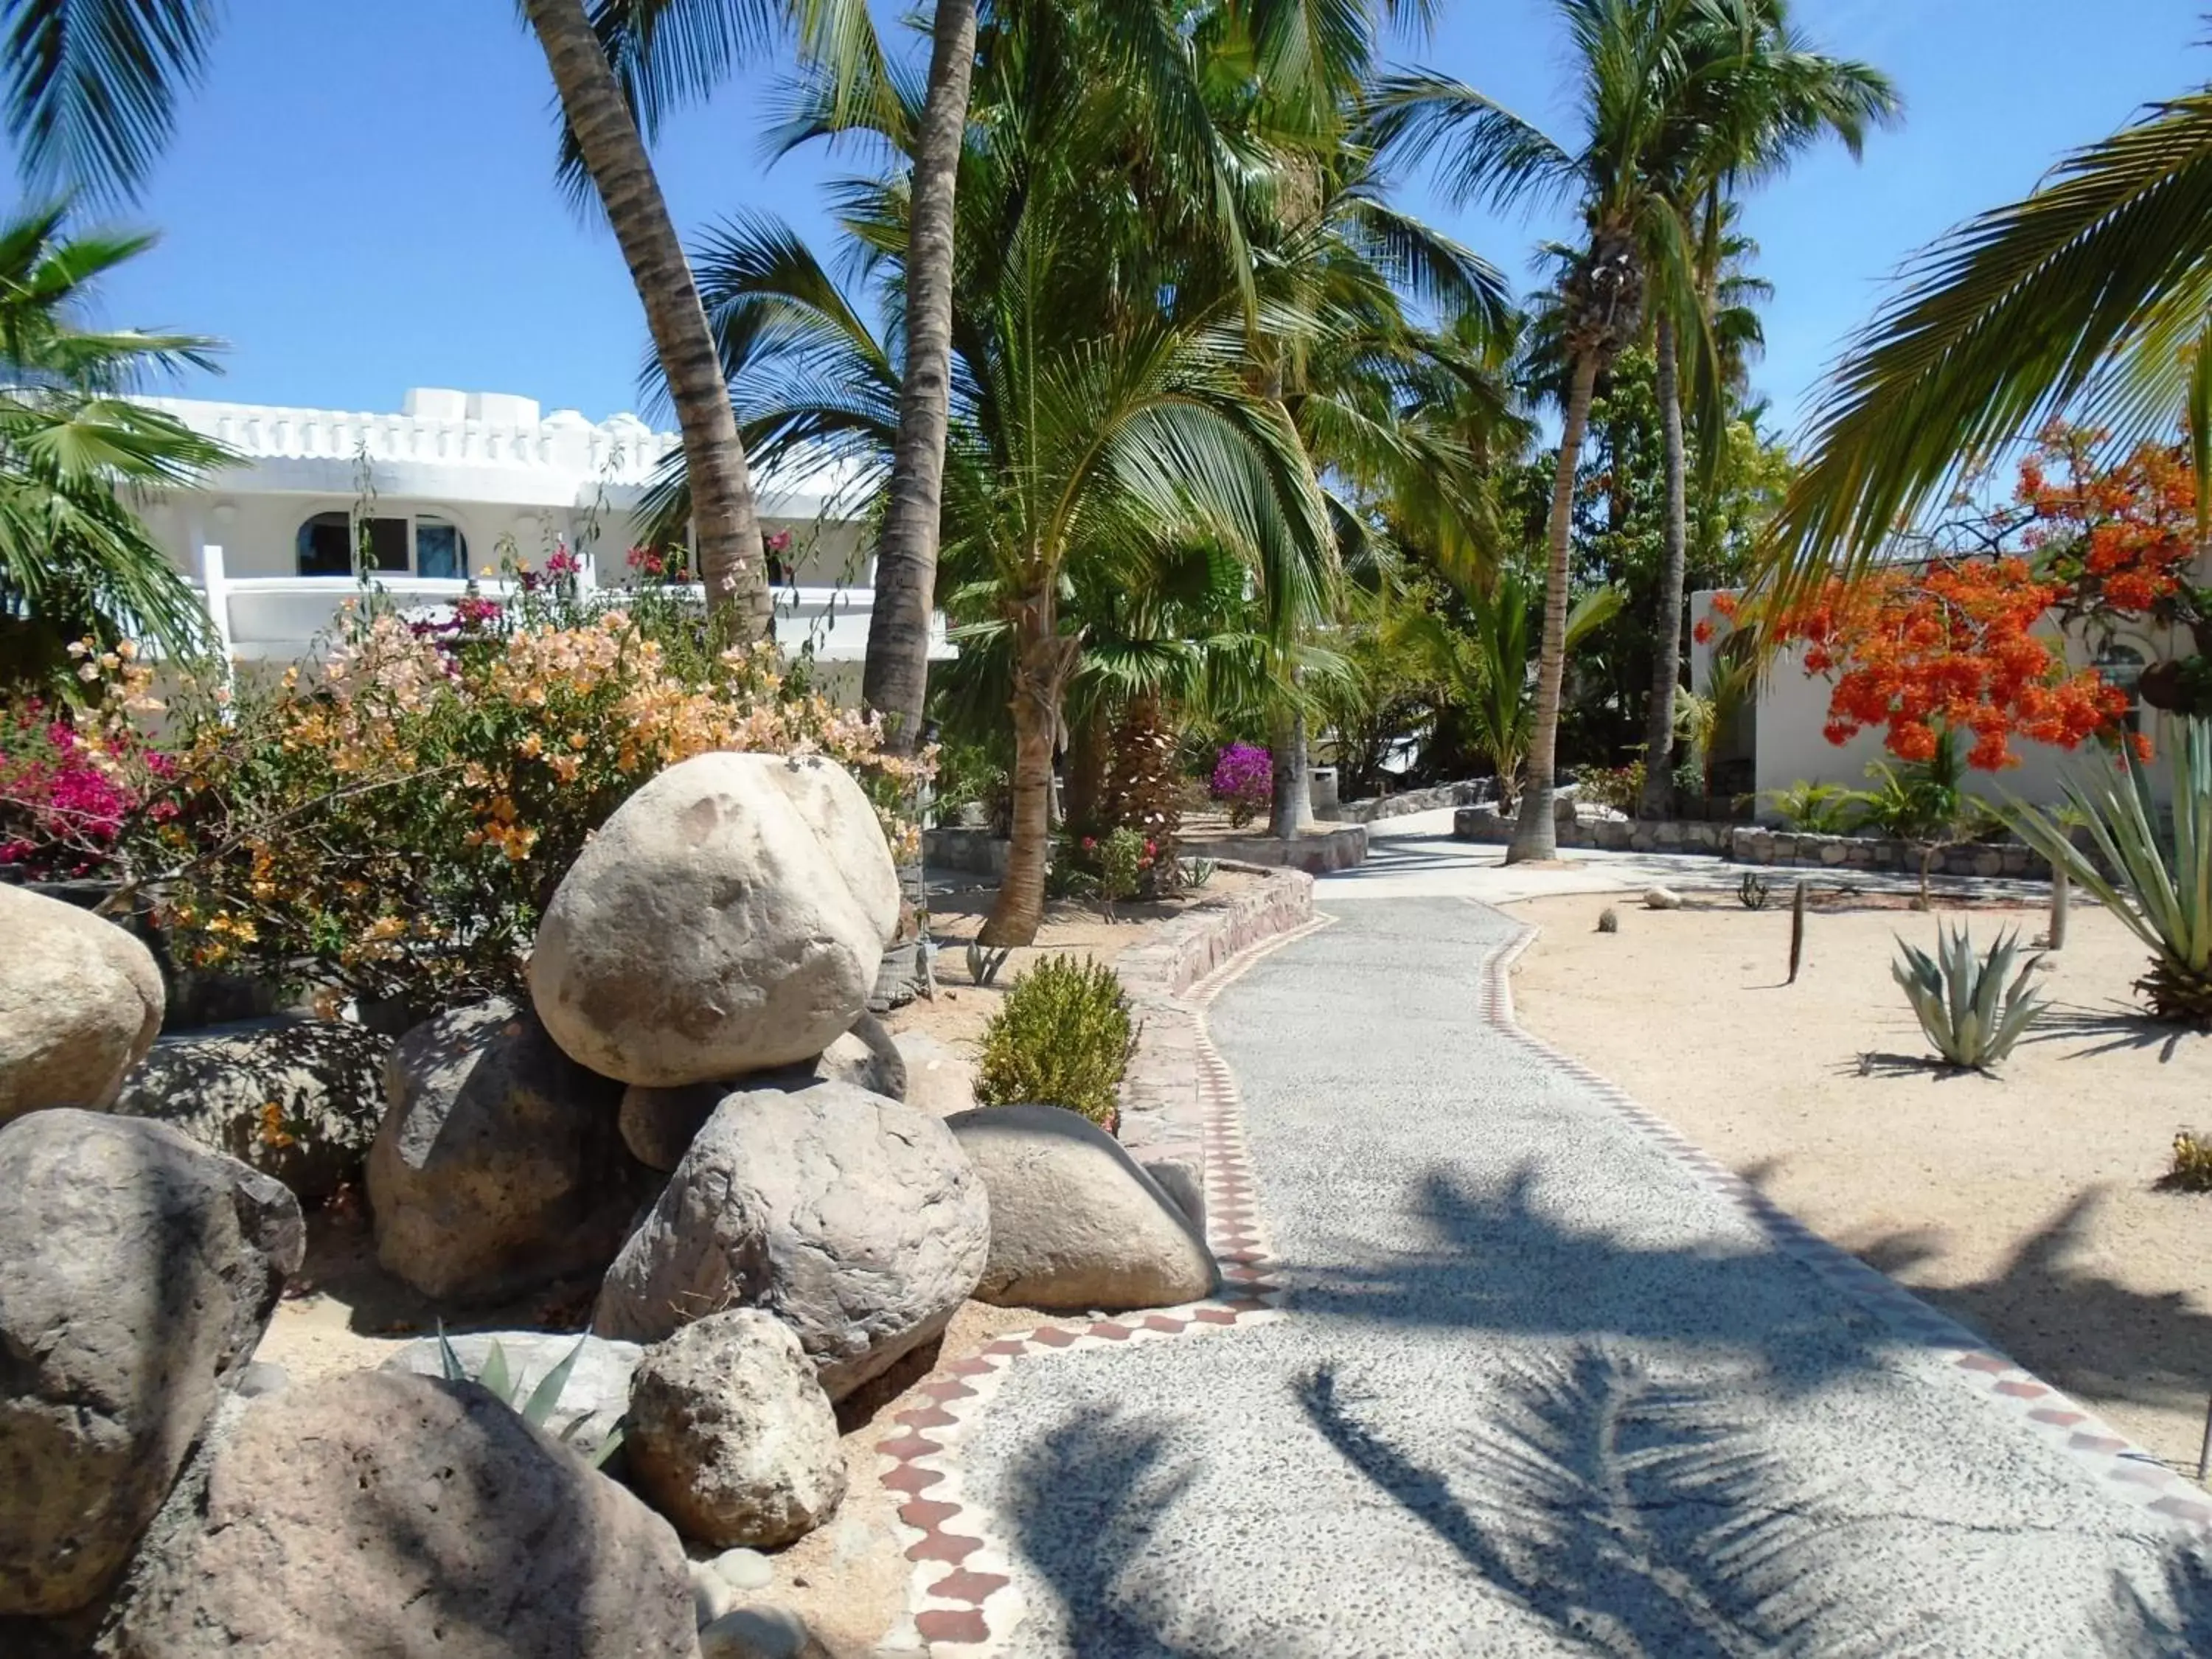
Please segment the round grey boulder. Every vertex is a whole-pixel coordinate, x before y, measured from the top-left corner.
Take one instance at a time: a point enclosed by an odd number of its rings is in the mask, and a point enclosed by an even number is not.
[[[694,1655],[696,1632],[686,1561],[674,1530],[626,1489],[588,1467],[478,1386],[381,1370],[355,1372],[255,1405],[211,1462],[202,1524],[167,1542],[159,1559],[143,1563],[120,1630],[123,1659],[203,1659],[245,1653],[354,1659],[434,1653],[445,1659],[515,1659],[523,1655],[600,1659]]]
[[[121,928],[76,906],[9,884],[0,887],[0,1124],[35,1109],[60,1106],[102,1110],[112,1104],[126,1073],[148,1052],[160,1028],[167,997],[158,966],[144,945]]]
[[[656,1088],[632,1084],[624,1090],[619,1116],[620,1132],[629,1152],[650,1170],[672,1172],[712,1112],[728,1094],[760,1089],[800,1090],[827,1081],[845,1083],[895,1100],[904,1098],[905,1074],[902,1056],[874,1015],[864,1015],[854,1030],[839,1036],[815,1060],[762,1072],[732,1080]]]
[[[975,1062],[940,1040],[924,1032],[900,1032],[893,1038],[902,1060],[906,1085],[902,1098],[940,1118],[947,1118],[975,1107]]]
[[[246,1368],[289,1274],[300,1265],[305,1237],[297,1200],[279,1183],[162,1124],[64,1109],[32,1113],[0,1129],[0,1614],[58,1614],[87,1605],[108,1587],[161,1504],[228,1383]]]
[[[126,1078],[113,1109],[118,1114],[167,1121],[205,1145],[282,1180],[301,1199],[321,1200],[358,1175],[384,1112],[382,1072],[392,1041],[349,1022],[274,1017],[163,1036]]]
[[[632,1381],[624,1448],[631,1483],[687,1537],[718,1547],[775,1547],[794,1540],[826,1522],[845,1494],[847,1473],[834,1412],[796,1335],[773,1316],[757,1310],[738,1310],[699,1319],[645,1352]]]
[[[487,1301],[524,1293],[573,1274],[600,1269],[614,1254],[647,1188],[647,1176],[626,1152],[617,1127],[620,1085],[579,1066],[554,1043],[533,1015],[501,999],[437,1016],[401,1038],[386,1064],[387,1108],[368,1159],[367,1176],[380,1265],[428,1296],[459,1301]]]
[[[506,1369],[514,1398],[526,1401],[546,1377],[563,1364],[570,1367],[559,1395],[542,1425],[555,1437],[589,1458],[616,1432],[628,1407],[631,1378],[643,1352],[638,1346],[584,1334],[505,1330],[456,1334],[446,1339],[466,1377],[480,1378],[496,1344]],[[382,1370],[440,1377],[447,1375],[439,1339],[431,1336],[408,1342],[382,1363]]]
[[[582,1065],[628,1083],[661,1087],[729,1079],[816,1057],[865,1013],[882,952],[895,934],[899,908],[896,872],[873,811],[858,783],[836,763],[817,757],[713,752],[671,767],[640,789],[611,816],[563,878],[542,921],[527,973],[532,1000],[554,1039]]]
[[[975,1292],[979,1299],[998,1305],[1109,1311],[1179,1304],[1206,1298],[1218,1285],[1215,1263],[1200,1233],[1157,1183],[1110,1135],[1080,1115],[1054,1105],[1018,1104],[977,1109],[954,1117],[949,1126],[990,1194],[991,1231],[989,1259]]]
[[[975,1285],[988,1255],[991,1218],[982,1184],[944,1122],[916,1108],[845,1085],[825,1082],[796,1092],[761,1089],[727,1095],[699,1132],[650,1212],[606,1273],[592,1327],[601,1335],[652,1343],[702,1316],[735,1307],[763,1307],[793,1328],[835,1401],[939,1334]]]

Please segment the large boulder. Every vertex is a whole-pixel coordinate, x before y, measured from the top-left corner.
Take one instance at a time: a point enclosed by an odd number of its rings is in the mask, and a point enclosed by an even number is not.
[[[550,1374],[564,1364],[570,1369],[544,1426],[560,1441],[588,1457],[594,1455],[620,1426],[628,1406],[632,1377],[644,1351],[638,1346],[586,1334],[506,1331],[452,1335],[446,1339],[468,1378],[480,1378],[495,1344],[501,1355],[514,1396],[526,1401]],[[382,1370],[441,1377],[447,1374],[439,1337],[410,1340],[382,1363]]]
[[[348,1022],[276,1017],[163,1036],[127,1077],[113,1108],[116,1113],[168,1121],[204,1144],[282,1180],[301,1199],[322,1199],[358,1174],[384,1112],[382,1072],[392,1040]]]
[[[617,1128],[620,1085],[586,1070],[562,1053],[532,1013],[497,999],[437,1017],[403,1036],[386,1062],[386,1109],[367,1164],[380,1263],[428,1296],[465,1301],[491,1300],[523,1293],[569,1275],[599,1270],[612,1256],[646,1192],[648,1176],[626,1153]]]
[[[663,1087],[732,1078],[816,1057],[864,1013],[883,950],[895,935],[899,904],[896,872],[875,815],[859,784],[837,764],[820,758],[713,752],[670,768],[638,791],[611,816],[563,878],[542,921],[528,971],[532,997],[550,1032],[582,1065],[628,1083]]]
[[[0,1129],[0,1613],[62,1613],[89,1603],[108,1586],[161,1502],[228,1382],[246,1365],[305,1243],[299,1204],[281,1184],[158,1123],[69,1109],[34,1112]]]
[[[592,1324],[599,1334],[641,1342],[660,1341],[690,1322],[735,1306],[757,1306],[775,1314],[797,1333],[831,1399],[839,1399],[940,1332],[974,1286],[988,1257],[991,1220],[982,1186],[944,1122],[915,1108],[842,1084],[825,1083],[796,1092],[760,1089],[726,1097],[694,1140],[656,1203],[606,1273]]]
[[[143,1569],[120,1626],[123,1659],[204,1659],[241,1653],[355,1659],[435,1653],[442,1659],[688,1659],[697,1651],[686,1562],[675,1532],[627,1490],[595,1471],[477,1386],[382,1370],[356,1372],[255,1404],[211,1462],[203,1526],[179,1537]]]
[[[655,1171],[673,1171],[700,1129],[723,1098],[732,1093],[760,1089],[801,1090],[822,1082],[846,1083],[896,1101],[904,1098],[905,1067],[902,1054],[874,1015],[864,1015],[854,1030],[839,1036],[816,1059],[725,1082],[698,1083],[661,1088],[631,1084],[624,1091],[618,1120],[625,1146],[639,1161]]]
[[[1051,1105],[1019,1104],[977,1109],[951,1119],[949,1125],[990,1194],[991,1232],[989,1259],[975,1294],[996,1305],[1109,1311],[1184,1304],[1210,1296],[1218,1283],[1216,1266],[1200,1232],[1154,1181],[1110,1135],[1078,1113]]]
[[[901,1097],[942,1119],[976,1107],[975,1060],[926,1032],[912,1031],[897,1033],[894,1040],[902,1059],[906,1086]]]
[[[126,1073],[148,1052],[161,1024],[166,994],[158,968],[146,946],[121,928],[77,907],[10,885],[0,887],[0,1124],[41,1108],[68,1107],[105,1110],[114,1100]]]
[[[747,1308],[708,1316],[646,1351],[633,1379],[623,1448],[631,1483],[687,1537],[718,1547],[776,1547],[800,1538],[826,1521],[844,1496],[848,1476],[835,1414],[811,1362],[792,1330],[769,1312]]]

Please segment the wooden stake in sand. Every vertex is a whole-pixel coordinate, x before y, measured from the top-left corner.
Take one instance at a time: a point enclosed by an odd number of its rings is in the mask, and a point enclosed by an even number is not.
[[[2209,1473],[2212,1473],[2212,1398],[2209,1398],[2205,1429],[2200,1449],[2200,1454],[2197,1469],[2197,1479],[2201,1486],[2206,1483]]]
[[[1796,884],[1793,895],[1791,934],[1789,964],[1788,983],[1794,984],[1799,975],[1804,941],[1806,911],[1807,884],[1802,879]]]

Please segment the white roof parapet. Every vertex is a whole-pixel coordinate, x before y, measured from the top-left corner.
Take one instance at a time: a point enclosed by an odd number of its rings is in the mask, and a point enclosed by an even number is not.
[[[680,443],[676,434],[654,432],[634,415],[622,413],[592,426],[576,411],[562,410],[539,419],[534,400],[495,394],[456,394],[417,388],[407,400],[422,413],[374,413],[157,397],[140,399],[253,460],[332,460],[349,464],[365,453],[371,462],[553,470],[589,477],[613,485],[643,486],[664,455]],[[527,422],[451,413],[452,399],[468,410],[508,416],[528,412]]]

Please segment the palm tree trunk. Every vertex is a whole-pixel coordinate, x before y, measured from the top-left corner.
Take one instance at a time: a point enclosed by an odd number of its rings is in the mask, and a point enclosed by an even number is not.
[[[1286,840],[1296,836],[1313,823],[1306,721],[1303,710],[1293,709],[1277,721],[1273,744],[1270,835]]]
[[[546,56],[562,110],[634,279],[681,431],[692,504],[693,534],[710,610],[735,638],[752,640],[770,633],[772,611],[755,496],[720,361],[691,271],[638,130],[581,0],[524,0],[525,13]]]
[[[1672,805],[1675,698],[1680,667],[1680,644],[1686,557],[1686,448],[1680,399],[1678,343],[1672,319],[1663,313],[1656,320],[1656,392],[1662,428],[1666,496],[1663,568],[1654,624],[1654,665],[1645,750],[1646,769],[1641,805],[1644,817],[1662,817]]]
[[[885,750],[908,755],[918,746],[927,689],[928,635],[939,546],[944,461],[948,425],[956,182],[967,119],[976,31],[975,0],[936,0],[929,78],[914,159],[906,280],[907,353],[888,504],[878,547],[863,683],[864,702],[884,717]]]
[[[1015,753],[1012,780],[1012,820],[1006,872],[978,939],[991,946],[1027,945],[1033,943],[1043,916],[1045,878],[1051,834],[1050,814],[1054,753],[1066,684],[1075,664],[1080,641],[1057,633],[1054,590],[1048,582],[1023,595],[1016,616],[1016,653],[1012,710],[1015,731]]]
[[[1064,819],[1068,828],[1077,835],[1094,834],[1101,828],[1101,808],[1105,793],[1111,749],[1111,727],[1105,703],[1100,699],[1087,714],[1073,724],[1066,757],[1062,803]]]
[[[1513,839],[1504,859],[1507,863],[1556,859],[1555,805],[1557,739],[1564,679],[1565,627],[1569,605],[1573,497],[1580,452],[1586,431],[1598,368],[1598,352],[1587,349],[1577,357],[1563,429],[1547,532],[1548,562],[1544,619],[1534,720],[1526,765],[1526,779]]]

